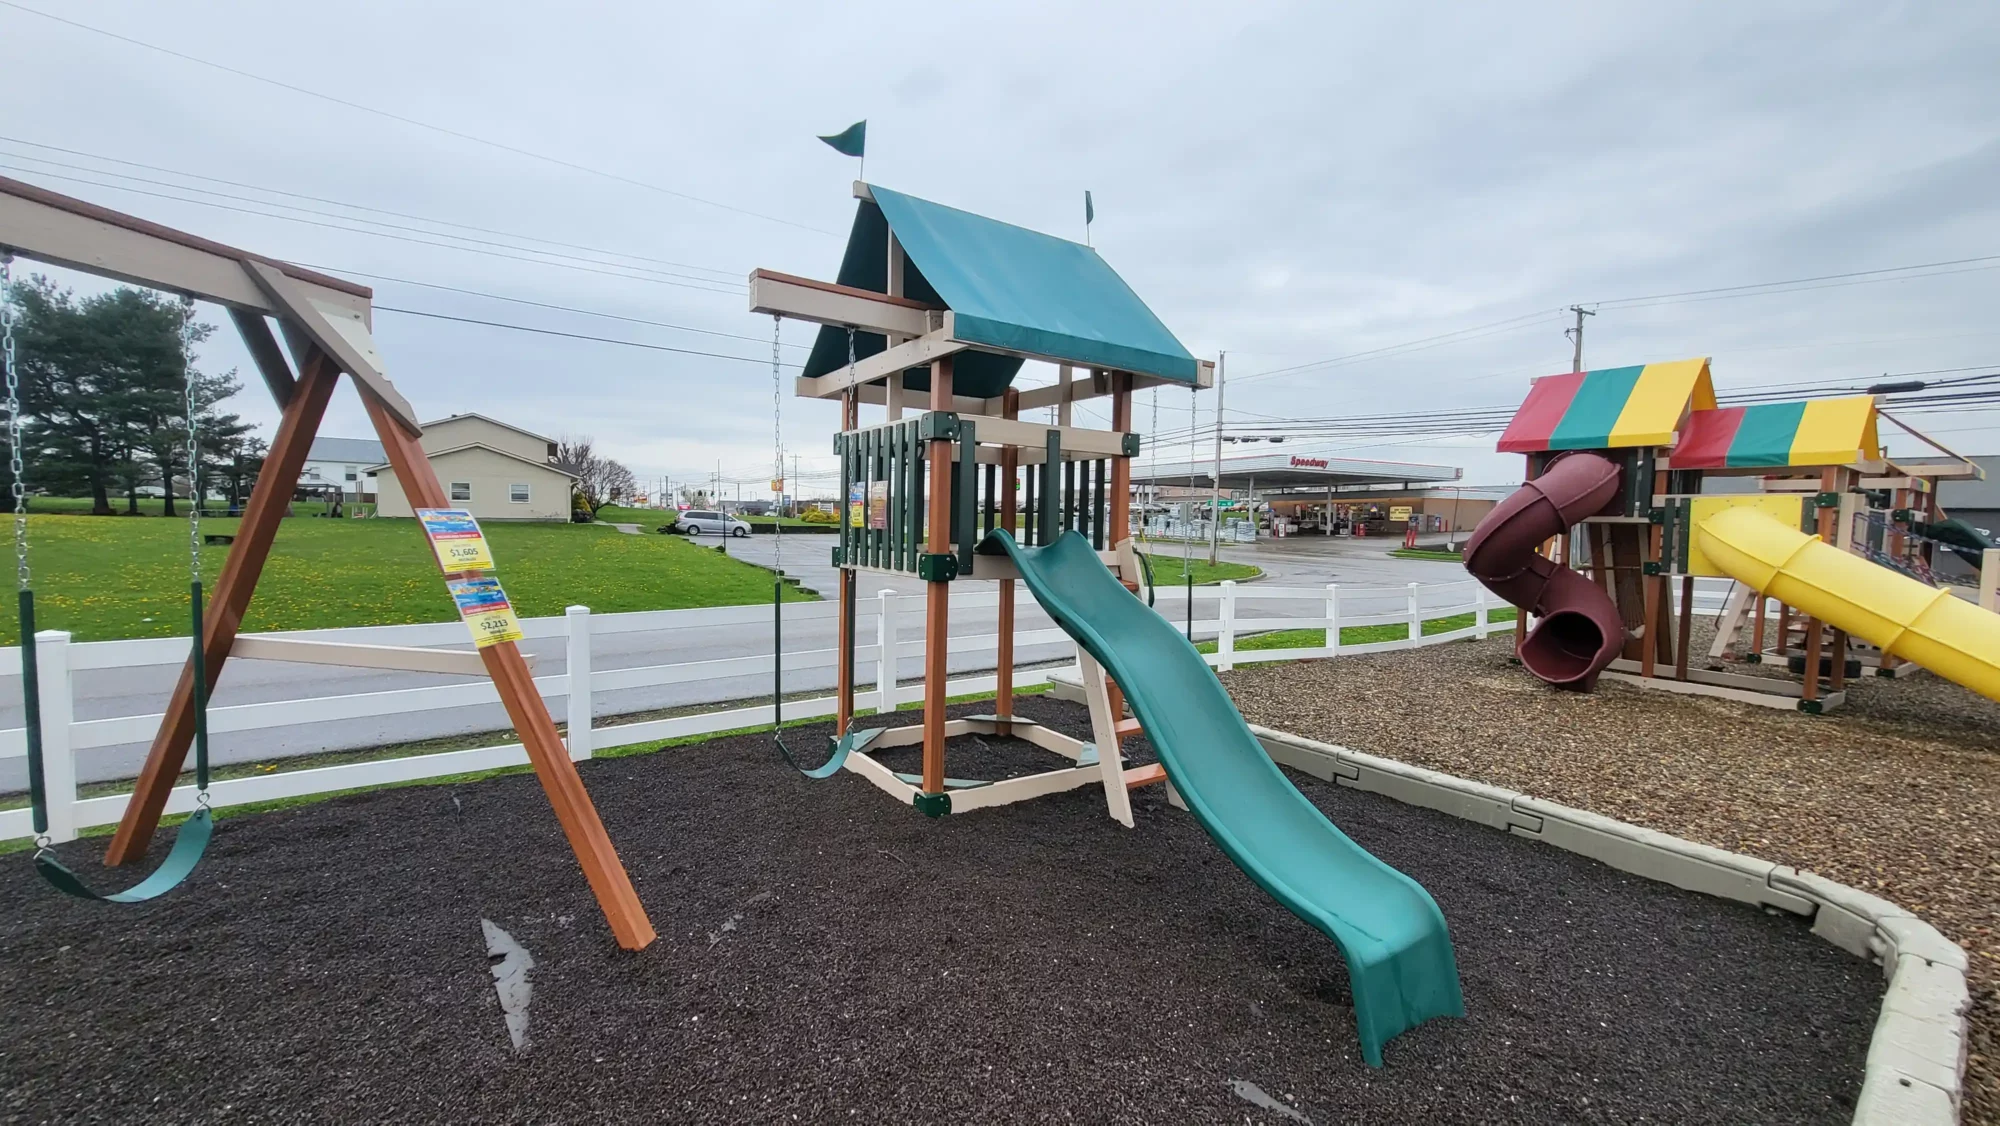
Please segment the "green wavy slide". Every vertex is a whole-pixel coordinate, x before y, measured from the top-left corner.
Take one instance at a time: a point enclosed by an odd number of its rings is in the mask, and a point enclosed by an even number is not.
[[[980,553],[1009,555],[1040,604],[1118,682],[1183,800],[1216,843],[1259,886],[1338,945],[1348,966],[1362,1054],[1369,1065],[1381,1067],[1383,1044],[1431,1017],[1465,1015],[1454,951],[1442,913],[1424,888],[1355,844],[1299,792],[1267,755],[1198,651],[1168,622],[1123,587],[1082,536],[1070,531],[1045,548],[1024,548],[999,529],[979,546]]]

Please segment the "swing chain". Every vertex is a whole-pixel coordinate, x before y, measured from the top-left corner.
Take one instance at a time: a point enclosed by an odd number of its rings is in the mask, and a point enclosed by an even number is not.
[[[14,517],[14,542],[17,565],[18,590],[27,590],[31,584],[27,549],[26,495],[22,443],[21,411],[14,330],[16,318],[13,301],[13,284],[11,270],[13,253],[0,249],[0,361],[4,361],[9,457]]]
[[[181,300],[181,316],[180,337],[185,401],[186,449],[189,489],[189,521],[191,582],[201,582],[200,508],[202,500],[199,473],[200,464],[195,375],[193,368],[195,302],[191,295],[182,295]]]
[[[773,481],[780,483],[776,507],[773,512],[774,554],[774,569],[778,569],[782,578],[781,562],[783,504],[787,486],[796,488],[795,483],[785,481],[782,433],[781,363],[780,348],[781,314],[773,313],[772,361],[774,433],[774,464]]]

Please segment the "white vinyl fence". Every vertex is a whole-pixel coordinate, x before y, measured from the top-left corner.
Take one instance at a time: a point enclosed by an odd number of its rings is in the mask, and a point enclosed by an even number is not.
[[[1338,586],[1300,588],[1231,583],[1193,589],[1194,600],[1215,605],[1214,616],[1188,620],[1188,588],[1161,586],[1156,609],[1178,628],[1218,643],[1207,663],[1225,670],[1244,664],[1337,656],[1446,643],[1512,627],[1489,619],[1500,603],[1472,581],[1392,587]],[[592,723],[593,694],[772,673],[773,654],[593,671],[591,639],[619,633],[724,626],[769,630],[771,609],[755,606],[597,615],[578,605],[562,616],[523,620],[527,638],[566,638],[565,672],[534,677],[542,697],[564,700],[552,713],[566,723],[570,757],[587,760],[597,750],[771,724],[770,701],[631,723]],[[76,753],[150,741],[162,718],[159,713],[76,720],[74,672],[182,665],[188,641],[174,638],[76,643],[62,630],[37,633],[43,749],[52,841],[71,841],[81,829],[117,823],[130,795],[78,798]],[[220,807],[377,786],[527,764],[524,748],[506,744],[213,781],[210,802]],[[213,707],[208,727],[214,735],[499,703],[489,680],[468,678],[466,683]],[[923,684],[897,681],[897,660],[877,661],[879,653],[911,658],[923,654],[923,598],[883,590],[876,598],[875,636],[857,638],[856,665],[875,664],[878,682],[858,695],[857,706],[883,712],[923,699]],[[462,623],[449,623],[243,636],[466,649]],[[1321,631],[1320,645],[1241,651],[1236,642],[1245,635],[1300,628]],[[784,653],[785,672],[834,669],[837,652],[828,648]],[[1341,627],[1402,624],[1406,631],[1395,639],[1343,646]],[[783,612],[786,625],[835,618],[836,602],[788,603]],[[831,695],[782,705],[787,720],[831,716],[836,700]],[[30,812],[21,808],[0,811],[0,840],[31,836]],[[989,634],[950,637],[951,653],[992,652],[999,637]],[[990,673],[948,681],[951,696],[994,690],[997,679]],[[0,762],[26,757],[24,730],[0,729]],[[1448,632],[1423,634],[1423,621],[1469,612],[1472,623]],[[1016,648],[1066,639],[1058,629],[1016,631]],[[997,606],[997,591],[953,596],[953,610]],[[191,785],[175,789],[166,811],[190,812],[196,800]],[[0,648],[0,676],[20,676],[20,650]],[[1042,685],[1053,669],[1018,669],[1016,687]],[[1721,606],[1721,593],[1706,591],[1696,602]]]

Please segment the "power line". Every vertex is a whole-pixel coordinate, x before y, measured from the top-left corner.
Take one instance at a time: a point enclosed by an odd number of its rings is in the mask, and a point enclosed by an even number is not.
[[[589,309],[498,294],[435,283],[395,277],[357,270],[302,262],[297,265],[335,275],[368,278],[373,280],[414,286],[565,312],[762,344],[767,338],[725,332]],[[786,342],[782,347],[804,349],[810,346]]]
[[[616,262],[609,262],[556,251],[543,250],[425,228],[387,222],[229,193],[88,168],[79,168],[94,175],[105,176],[221,199],[227,199],[362,224],[387,230],[409,232],[459,240],[473,245],[523,250],[557,259],[565,259],[597,266],[642,270],[665,277],[676,278],[717,286],[730,284],[734,279],[726,280]],[[0,168],[32,174],[71,179],[100,186],[120,188],[118,184],[108,184],[36,169],[23,169],[15,165],[0,164]],[[31,156],[23,158],[39,163],[74,168],[79,167]],[[258,213],[281,218],[291,217],[267,213]],[[202,202],[196,199],[183,202]]]
[[[1623,306],[1666,299],[1733,293],[1797,284],[1833,281],[1984,262],[2000,262],[2000,255],[1988,255],[1961,259],[1847,272],[1786,280],[1628,297],[1608,299],[1590,303],[1598,307]]]
[[[717,353],[537,327],[423,310],[380,305],[374,305],[374,311],[412,316],[570,339],[603,343],[648,350],[758,364],[769,364],[768,359]]]
[[[248,71],[33,8],[12,0],[0,0],[3,6],[181,60],[397,122],[543,162],[718,209],[808,231],[839,237],[835,232],[701,197],[630,177],[410,117]]]
[[[1396,344],[1254,373],[1238,378],[1238,384],[1314,369],[1342,365],[1353,361],[1408,351],[1413,351],[1526,329],[1537,322],[1560,317],[1560,310],[1544,310],[1472,327],[1438,334]]]
[[[741,289],[723,289],[696,283],[621,271],[645,269],[641,267],[604,268],[613,264],[586,265],[462,245],[319,221],[116,184],[106,183],[63,174],[26,169],[0,164],[1,168],[49,178],[63,180],[243,214],[272,218],[303,225],[492,257],[634,281],[641,281],[697,291],[735,296],[743,293]],[[530,254],[545,253],[527,248],[515,247]],[[439,232],[440,237],[452,237]]]
[[[744,272],[736,269],[723,269],[607,249],[421,215],[185,171],[0,135],[0,141],[163,174],[366,212],[593,253],[722,275],[721,280],[733,282]],[[48,165],[182,190],[209,193],[217,196],[273,206],[290,206],[273,201],[241,196],[55,160],[28,153],[6,153],[0,149],[0,154]],[[311,214],[329,214],[299,207]],[[331,217],[352,219],[356,217],[335,214]]]

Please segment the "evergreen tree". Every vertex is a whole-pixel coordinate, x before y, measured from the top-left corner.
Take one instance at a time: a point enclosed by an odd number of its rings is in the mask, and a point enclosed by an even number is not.
[[[186,394],[183,382],[182,305],[174,296],[128,287],[81,298],[38,274],[14,289],[21,316],[16,329],[28,478],[32,485],[56,494],[89,495],[93,513],[111,514],[110,491],[116,485],[126,490],[128,512],[137,512],[137,489],[147,481],[161,484],[167,515],[173,515],[177,480],[184,483],[190,497],[200,496],[200,484],[186,480]],[[233,371],[213,375],[194,369],[196,416],[202,433],[202,477],[207,480],[238,457],[251,427],[218,406],[242,388]],[[189,330],[197,344],[212,335],[215,326],[197,322]]]

